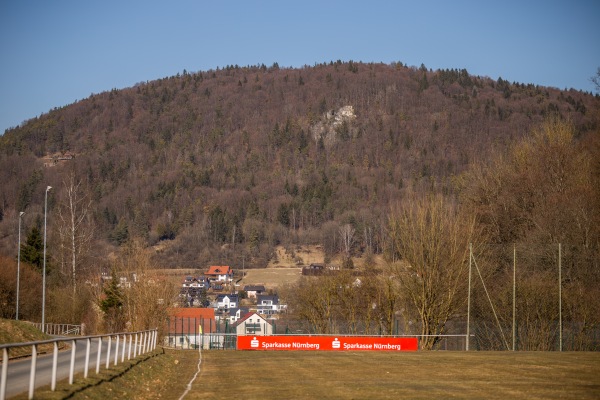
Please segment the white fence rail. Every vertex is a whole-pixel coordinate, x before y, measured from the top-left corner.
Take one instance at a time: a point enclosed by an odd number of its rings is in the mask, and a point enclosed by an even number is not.
[[[46,324],[38,323],[32,323],[36,328],[49,335],[61,336],[62,335],[84,335],[84,325],[65,324],[61,324],[45,323]]]
[[[0,345],[2,352],[2,367],[0,385],[0,400],[6,400],[8,384],[14,381],[9,382],[9,355],[11,349],[19,347],[31,347],[31,353],[28,392],[28,398],[33,399],[36,383],[36,376],[39,372],[37,367],[38,349],[40,345],[49,344],[53,345],[50,382],[51,390],[55,391],[57,378],[59,349],[58,343],[62,342],[71,345],[68,376],[69,384],[73,384],[73,378],[76,372],[75,368],[78,345],[85,347],[84,377],[87,378],[92,354],[92,347],[95,347],[96,367],[96,373],[100,372],[101,365],[105,362],[105,369],[109,368],[112,363],[115,367],[119,361],[124,362],[127,353],[127,360],[154,350],[157,343],[157,329],[143,331],[124,333],[55,339],[32,342]],[[11,393],[11,396],[20,393]]]

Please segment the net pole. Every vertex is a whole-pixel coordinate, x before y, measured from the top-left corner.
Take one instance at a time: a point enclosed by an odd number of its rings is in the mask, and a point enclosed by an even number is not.
[[[562,267],[561,258],[562,260],[561,253],[561,242],[558,245],[558,260],[559,290],[559,351],[563,352],[562,351],[563,347],[562,328]]]
[[[513,310],[512,333],[512,351],[515,351],[516,347],[516,245],[513,245]]]
[[[469,245],[469,264],[468,287],[468,301],[467,318],[466,341],[466,348],[465,346],[466,351],[469,351],[470,329],[470,317],[471,295],[471,287],[472,265],[472,242]]]

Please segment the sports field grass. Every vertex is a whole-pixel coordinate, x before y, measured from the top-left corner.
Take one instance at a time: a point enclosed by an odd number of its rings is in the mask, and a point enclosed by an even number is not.
[[[202,353],[201,373],[187,399],[243,398],[248,399],[270,398],[281,399],[411,399],[452,398],[475,399],[600,399],[600,353],[516,352],[430,352],[396,353],[346,352],[342,353],[320,352],[298,352],[206,351]]]
[[[200,372],[184,399],[188,400],[203,399],[415,399],[449,398],[470,399],[600,399],[600,353],[518,352],[381,352],[235,351],[212,350],[201,352]],[[114,399],[180,399],[197,370],[200,353],[196,350],[159,350],[141,360],[126,363],[83,379],[80,375],[72,386],[63,381],[58,386],[56,392],[51,392],[48,387],[36,391],[35,398],[52,400],[69,398],[95,400]],[[27,399],[26,392],[15,399]]]

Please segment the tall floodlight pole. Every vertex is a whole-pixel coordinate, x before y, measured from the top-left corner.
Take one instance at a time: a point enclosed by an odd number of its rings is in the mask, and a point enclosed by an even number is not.
[[[43,281],[42,304],[42,332],[46,333],[45,332],[45,305],[46,283],[46,248],[47,226],[47,204],[48,192],[53,188],[48,185],[45,193],[45,200],[44,223],[44,233],[43,256]]]
[[[20,257],[21,235],[21,223],[22,217],[24,214],[24,212],[20,212],[19,216],[18,233],[18,254],[17,271],[17,275],[16,298],[16,320],[19,320],[19,302],[20,280]]]
[[[471,286],[472,264],[472,244],[470,244],[469,247],[469,264],[468,287],[468,303],[467,318],[466,341],[466,345],[465,350],[467,351],[469,350],[470,328],[470,314],[471,292]]]

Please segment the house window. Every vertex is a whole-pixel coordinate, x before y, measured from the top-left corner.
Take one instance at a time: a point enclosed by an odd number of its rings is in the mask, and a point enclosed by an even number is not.
[[[251,334],[259,332],[261,332],[261,324],[259,323],[249,323],[245,325],[246,331],[247,334]]]

